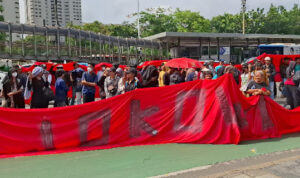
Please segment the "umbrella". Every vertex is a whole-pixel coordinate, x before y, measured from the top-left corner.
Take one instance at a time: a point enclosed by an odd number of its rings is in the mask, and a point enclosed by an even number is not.
[[[97,71],[101,70],[102,66],[104,66],[110,68],[113,66],[112,64],[104,62],[103,62],[101,63],[100,63],[96,65],[95,66],[95,70]]]
[[[193,59],[185,58],[175,58],[177,59],[173,59],[166,63],[166,67],[167,66],[171,68],[201,68],[203,65],[198,61]]]
[[[143,65],[138,66],[138,69],[142,69],[144,67],[152,65],[156,67],[158,67],[162,65],[162,63],[170,61],[168,60],[155,60],[153,61],[147,61],[142,64]]]

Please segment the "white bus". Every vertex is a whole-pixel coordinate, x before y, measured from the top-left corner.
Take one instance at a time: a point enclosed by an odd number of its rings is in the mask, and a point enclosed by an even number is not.
[[[300,45],[290,44],[271,44],[267,45],[259,45],[258,48],[258,55],[261,55],[265,53],[270,54],[287,55],[293,55],[300,54]]]

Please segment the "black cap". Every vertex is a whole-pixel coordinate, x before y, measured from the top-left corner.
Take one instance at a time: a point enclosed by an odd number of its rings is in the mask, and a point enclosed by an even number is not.
[[[137,70],[133,68],[130,68],[127,72],[126,70],[126,74],[133,73],[131,74],[137,75]]]

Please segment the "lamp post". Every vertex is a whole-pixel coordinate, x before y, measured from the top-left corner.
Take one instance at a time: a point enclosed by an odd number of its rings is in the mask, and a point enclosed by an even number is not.
[[[142,38],[141,37],[140,24],[140,0],[137,0],[138,15],[137,23],[138,35],[138,39]]]
[[[243,34],[245,34],[245,30],[246,26],[245,28],[246,24],[245,20],[246,6],[246,0],[242,0],[242,6],[243,20]]]

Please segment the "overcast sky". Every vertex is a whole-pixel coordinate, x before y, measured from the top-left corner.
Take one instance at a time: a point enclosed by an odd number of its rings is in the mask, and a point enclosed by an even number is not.
[[[83,22],[91,22],[96,20],[100,21],[104,23],[120,23],[124,21],[131,21],[134,19],[130,19],[126,16],[137,11],[137,0],[82,0]],[[225,13],[236,13],[240,11],[241,7],[241,0],[140,0],[140,6],[142,11],[147,8],[164,7],[170,7],[174,9],[178,8],[186,10],[199,11],[201,15],[207,18],[210,18],[217,15]],[[255,9],[259,7],[269,8],[272,2],[275,5],[283,5],[287,8],[290,9],[295,3],[300,4],[300,0],[247,0],[247,9]]]

